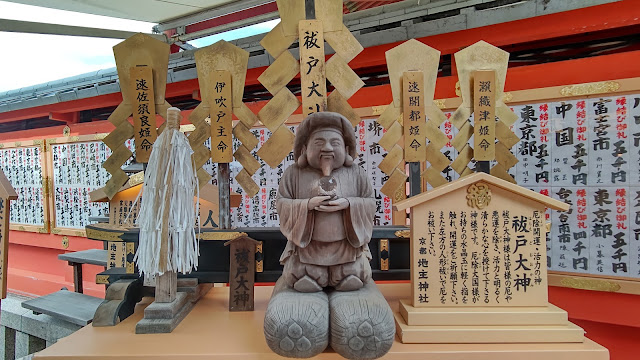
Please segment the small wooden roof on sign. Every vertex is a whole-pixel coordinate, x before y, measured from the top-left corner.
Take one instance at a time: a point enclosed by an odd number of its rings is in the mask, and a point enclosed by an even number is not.
[[[17,194],[7,178],[6,177],[1,169],[0,170],[0,197],[5,198],[9,200],[16,200],[17,198]]]
[[[491,185],[496,186],[512,193],[532,200],[540,203],[551,209],[556,210],[565,211],[569,209],[569,204],[559,201],[520,186],[485,173],[476,173],[431,190],[427,191],[394,204],[394,210],[403,210],[432,200],[436,198],[454,191],[463,188],[480,181],[485,182]]]
[[[260,243],[256,240],[251,238],[245,233],[239,233],[239,236],[236,237],[225,242],[223,246],[227,246],[235,242],[247,242],[252,245],[256,245]]]
[[[127,182],[119,189],[117,193],[130,189],[142,184],[144,181],[144,172],[141,171],[131,176]],[[104,187],[95,190],[89,193],[91,203],[92,202],[109,202],[110,200],[105,191],[106,187]]]

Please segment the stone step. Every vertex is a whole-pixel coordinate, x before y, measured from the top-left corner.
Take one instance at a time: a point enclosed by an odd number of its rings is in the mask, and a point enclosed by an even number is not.
[[[568,319],[567,312],[557,306],[550,304],[546,306],[534,307],[440,307],[414,307],[410,305],[410,300],[406,299],[402,299],[399,306],[400,312],[407,325],[427,325],[431,326],[446,325],[462,326],[465,325],[563,325],[567,323]]]
[[[403,343],[453,344],[526,343],[584,343],[584,330],[568,321],[565,325],[508,325],[495,326],[487,325],[465,326],[446,326],[442,325],[434,326],[410,326],[406,324],[400,313],[395,313],[396,332]]]
[[[64,290],[60,291],[30,300],[22,302],[22,307],[31,310],[35,313],[44,314],[81,326],[85,326],[90,323],[93,319],[94,314],[99,305],[103,302],[103,299],[91,296]]]

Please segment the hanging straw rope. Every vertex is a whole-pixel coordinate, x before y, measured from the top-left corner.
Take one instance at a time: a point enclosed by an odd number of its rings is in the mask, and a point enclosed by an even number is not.
[[[194,228],[198,204],[194,202],[194,193],[199,199],[199,189],[192,157],[193,152],[185,135],[178,130],[181,117],[179,108],[172,107],[167,110],[167,126],[154,144],[146,170],[140,211],[137,222],[140,229],[138,249],[134,258],[141,274],[160,275],[167,271],[178,271],[182,273],[188,273],[198,265],[199,247]]]

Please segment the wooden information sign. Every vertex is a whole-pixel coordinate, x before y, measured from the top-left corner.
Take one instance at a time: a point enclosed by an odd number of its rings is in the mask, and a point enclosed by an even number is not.
[[[327,107],[324,44],[324,39],[322,21],[318,20],[301,20],[299,23],[301,88],[302,104],[303,113],[305,117],[316,112],[325,111]]]
[[[137,66],[130,68],[131,88],[131,93],[135,95],[132,106],[133,112],[134,131],[136,155],[136,161],[140,163],[147,163],[152,150],[152,146],[157,137],[156,124],[156,114],[154,93],[153,86],[153,71],[151,67],[145,66]]]
[[[225,246],[230,245],[230,256],[229,289],[230,293],[229,302],[229,311],[254,311],[254,289],[256,266],[255,256],[256,252],[256,247],[259,242],[245,235],[236,238],[225,243]]]
[[[422,162],[426,160],[426,133],[425,128],[426,122],[424,96],[424,77],[422,71],[409,71],[403,73],[403,116],[404,138],[404,160],[407,162]]]
[[[412,229],[412,303],[414,307],[455,306],[544,306],[547,301],[546,258],[546,230],[544,216],[546,205],[558,210],[566,210],[567,206],[558,201],[510,183],[506,186],[503,181],[488,175],[475,174],[396,204],[397,209],[404,210],[411,203]]]
[[[211,154],[212,162],[217,163],[229,163],[233,161],[232,133],[233,129],[232,124],[232,90],[231,73],[226,70],[217,70],[212,72],[213,95],[210,105],[211,133]]]
[[[138,217],[140,209],[140,199],[137,203],[135,198],[128,197],[121,192],[116,194],[110,202],[109,211],[109,222],[110,224],[126,226],[133,226],[135,221]],[[132,188],[132,189],[139,192],[141,185],[137,186]]]
[[[10,209],[10,200],[17,200],[17,194],[0,168],[0,253],[0,299],[6,298],[7,282],[6,274],[8,255],[8,244]]]
[[[567,322],[566,313],[548,303],[545,208],[568,211],[569,205],[485,173],[476,173],[394,204],[397,210],[411,209],[411,299],[400,303],[400,315],[395,316],[402,342],[422,343],[439,342],[465,343],[514,342],[584,342],[582,329]],[[451,325],[458,325],[447,333],[442,331]]]
[[[495,94],[496,90],[495,81],[495,70],[478,70],[473,72],[474,92],[474,157],[476,161],[488,161],[495,160],[495,132],[496,120],[495,111],[496,107]]]

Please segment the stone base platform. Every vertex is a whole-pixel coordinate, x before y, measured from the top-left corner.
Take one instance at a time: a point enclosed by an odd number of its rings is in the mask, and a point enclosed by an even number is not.
[[[399,305],[399,310],[406,324],[412,326],[416,325],[443,326],[486,325],[502,326],[527,324],[528,325],[565,325],[568,321],[568,315],[566,311],[552,304],[542,307],[508,307],[458,308],[446,307],[416,308],[410,305],[409,299],[401,299]]]
[[[582,343],[585,339],[583,329],[569,322],[567,312],[551,304],[537,307],[457,307],[422,307],[418,308],[411,306],[408,300],[402,299],[399,303],[399,312],[395,314],[396,331],[402,343],[420,343],[439,344],[443,343],[458,344],[536,343]]]
[[[188,283],[178,287],[178,292],[173,302],[169,303],[160,303],[155,301],[145,308],[144,313],[144,318],[137,323],[136,328],[136,334],[171,333],[193,308],[202,295],[212,288],[212,284],[198,284],[196,279],[189,279],[193,282],[189,287]]]

